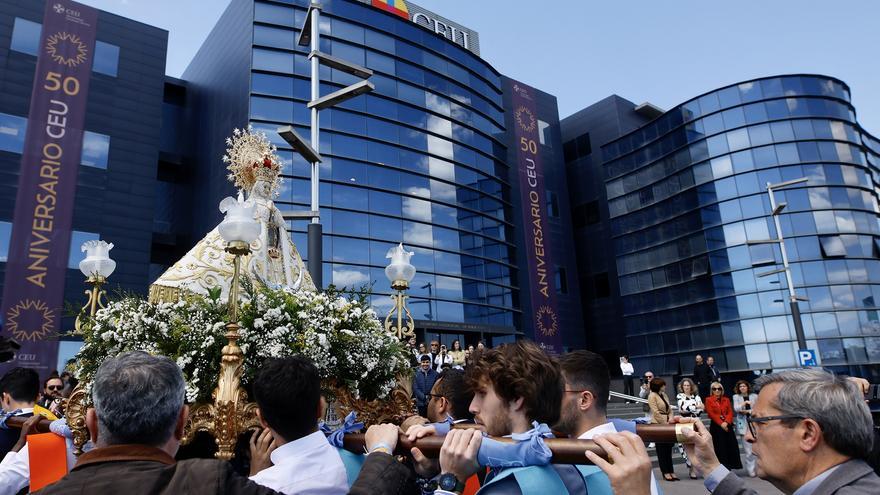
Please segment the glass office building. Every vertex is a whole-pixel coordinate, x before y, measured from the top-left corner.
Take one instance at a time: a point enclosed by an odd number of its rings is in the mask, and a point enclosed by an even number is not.
[[[351,287],[373,284],[373,305],[381,315],[390,308],[389,283],[384,274],[387,250],[400,241],[416,253],[412,260],[418,271],[411,285],[409,305],[417,324],[431,338],[436,333],[473,342],[482,337],[494,343],[514,338],[518,316],[514,299],[514,268],[509,176],[500,75],[475,53],[415,23],[356,0],[325,2],[321,19],[321,51],[372,70],[375,91],[321,112],[321,221],[324,227],[324,284]],[[197,193],[197,204],[215,204],[231,192],[219,159],[223,152],[222,136],[248,123],[275,141],[285,162],[284,187],[275,203],[283,210],[308,210],[310,201],[309,165],[276,135],[276,128],[293,123],[301,135],[308,136],[310,94],[308,48],[296,44],[306,14],[307,0],[233,2],[183,76],[197,101],[199,175],[209,184]],[[322,96],[360,80],[335,69],[321,67]],[[290,223],[293,237],[304,258],[308,258],[305,220]],[[205,232],[220,219],[215,213],[196,226]]]
[[[784,274],[758,275],[782,267],[779,245],[748,243],[776,237],[766,185],[807,177],[807,182],[776,192],[776,200],[787,204],[780,217],[796,291],[808,300],[799,303],[809,349],[816,349],[821,366],[868,375],[880,361],[880,229],[878,225],[878,188],[880,184],[880,143],[859,127],[846,83],[828,76],[796,75],[753,80],[715,90],[671,109],[642,127],[602,146],[606,193],[622,301],[627,348],[637,369],[651,369],[658,374],[690,374],[696,353],[713,355],[723,371],[776,369],[796,366],[796,344]]]

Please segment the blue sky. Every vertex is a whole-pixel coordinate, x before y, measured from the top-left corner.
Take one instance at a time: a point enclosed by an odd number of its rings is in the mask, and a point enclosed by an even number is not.
[[[859,120],[869,132],[880,137],[880,65],[876,62],[880,43],[880,2],[845,0],[750,0],[728,1],[688,0],[621,0],[600,2],[595,0],[418,0],[417,4],[480,32],[482,56],[504,74],[558,96],[562,118],[612,93],[639,103],[647,101],[667,109],[694,96],[728,84],[752,78],[785,73],[818,73],[836,76],[850,85]],[[180,75],[230,0],[79,0],[84,3],[169,30],[168,75]]]

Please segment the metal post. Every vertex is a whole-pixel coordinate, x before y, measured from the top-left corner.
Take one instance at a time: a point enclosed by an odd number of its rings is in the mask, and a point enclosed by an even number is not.
[[[311,210],[316,213],[307,229],[308,247],[308,268],[313,281],[318,290],[323,290],[322,235],[322,226],[320,222],[320,183],[320,171],[318,162],[313,162],[311,170]],[[311,21],[311,53],[320,52],[320,18],[321,10],[320,5],[312,4]],[[311,61],[311,101],[314,102],[320,98],[320,58],[312,56]],[[317,107],[311,107],[311,144],[316,153],[320,154],[320,130],[319,111]]]
[[[769,197],[772,214],[777,234],[789,293],[789,301],[799,350],[807,350],[805,335],[797,298],[795,291],[788,258],[777,209],[777,205],[772,184],[767,183],[767,189]]]

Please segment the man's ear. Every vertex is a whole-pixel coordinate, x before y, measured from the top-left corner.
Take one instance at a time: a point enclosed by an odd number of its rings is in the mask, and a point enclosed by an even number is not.
[[[93,444],[97,445],[98,435],[98,419],[94,408],[88,408],[86,415],[86,425],[90,433],[90,438]]]
[[[267,423],[264,419],[259,408],[256,409],[256,414],[259,421],[263,429],[268,429],[269,427]]]
[[[524,405],[524,399],[523,397],[519,397],[514,400],[509,402],[509,408],[513,411],[519,411],[523,409]]]
[[[587,411],[591,409],[595,404],[595,397],[591,391],[585,390],[580,394],[578,402],[578,406],[581,411]]]
[[[177,440],[181,440],[183,437],[185,428],[189,414],[189,409],[188,405],[184,405],[181,410],[178,418],[176,426],[175,424],[174,436]]]
[[[808,418],[803,420],[796,429],[799,439],[800,448],[805,452],[811,452],[816,449],[821,442],[823,437],[822,431],[820,425],[813,419]]]

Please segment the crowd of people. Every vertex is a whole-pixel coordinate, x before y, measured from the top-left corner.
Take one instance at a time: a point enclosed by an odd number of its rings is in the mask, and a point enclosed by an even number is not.
[[[182,371],[170,359],[141,352],[126,353],[103,363],[91,384],[93,407],[85,417],[91,437],[86,453],[68,461],[69,473],[39,493],[175,493],[452,494],[660,494],[645,444],[636,434],[636,422],[607,417],[611,377],[603,357],[583,349],[552,357],[532,342],[523,341],[473,351],[460,367],[443,360],[438,374],[436,356],[444,356],[442,346],[436,344],[436,355],[420,353],[414,381],[421,391],[419,412],[399,425],[373,425],[366,431],[364,456],[347,452],[318,426],[326,408],[316,367],[301,355],[266,362],[256,375],[252,388],[262,429],[250,436],[247,475],[238,473],[230,463],[212,459],[175,460],[188,416]],[[702,475],[708,492],[722,495],[751,493],[733,471],[739,468],[737,437],[749,444],[746,472],[764,478],[786,493],[880,493],[880,480],[867,462],[875,436],[871,417],[856,383],[821,369],[786,370],[758,378],[754,384],[738,383],[731,401],[718,381],[710,381],[705,398],[693,380],[681,380],[673,407],[663,379],[645,373],[650,422],[658,424],[683,423],[687,455],[695,476]],[[32,414],[42,404],[51,407],[66,385],[60,376],[41,383],[33,371],[17,368],[0,378],[3,414]],[[0,430],[9,446],[0,466],[0,495],[20,493],[29,483],[29,468],[42,459],[28,459],[28,436],[40,415],[34,415],[18,430]],[[559,436],[593,441],[607,453],[605,458],[588,449],[581,464],[552,463],[542,439]],[[413,441],[430,436],[444,437],[438,457],[414,448],[402,457],[395,457],[401,437]],[[673,444],[656,444],[662,475],[668,480],[675,478],[667,456]],[[709,429],[698,418],[704,410],[712,420]],[[510,437],[515,443],[497,442],[498,437]]]

